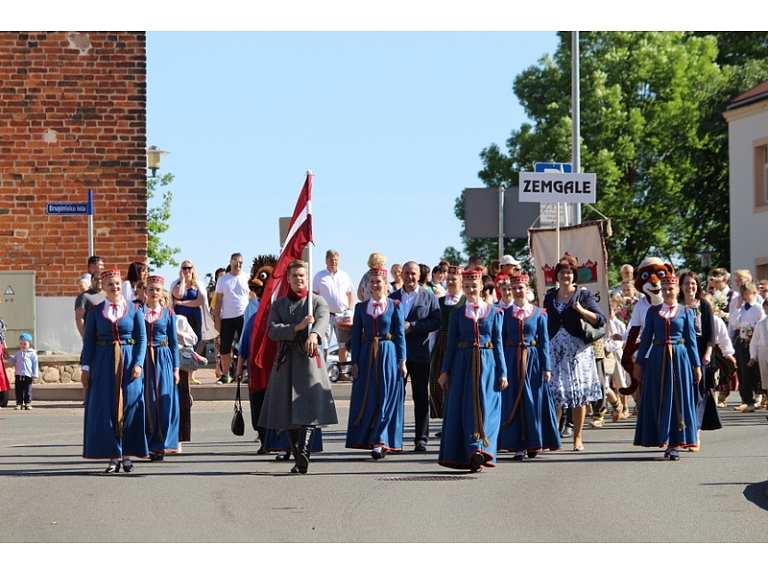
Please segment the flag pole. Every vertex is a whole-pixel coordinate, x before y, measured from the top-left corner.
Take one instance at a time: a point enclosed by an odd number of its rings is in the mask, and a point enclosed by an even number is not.
[[[312,273],[313,243],[311,240],[307,245],[307,255],[308,259],[307,266],[308,274],[307,272],[308,291],[307,295],[308,309],[308,315],[312,315],[313,308]],[[310,198],[307,203],[307,211],[308,217],[311,221],[312,215],[312,207],[311,192],[310,194]],[[311,170],[306,170],[306,177],[309,182],[309,186],[311,191],[311,181],[313,174]],[[308,327],[308,336],[312,328],[312,323]]]

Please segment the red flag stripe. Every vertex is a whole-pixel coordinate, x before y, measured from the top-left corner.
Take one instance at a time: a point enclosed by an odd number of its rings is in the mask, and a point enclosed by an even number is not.
[[[312,174],[308,173],[294,210],[285,244],[275,265],[273,272],[264,289],[254,325],[254,331],[251,345],[249,367],[249,386],[251,393],[266,388],[271,370],[277,351],[277,343],[267,337],[267,328],[272,302],[286,294],[289,288],[286,276],[287,267],[290,262],[301,257],[303,251],[307,244],[312,241],[312,216],[310,212],[312,184]]]

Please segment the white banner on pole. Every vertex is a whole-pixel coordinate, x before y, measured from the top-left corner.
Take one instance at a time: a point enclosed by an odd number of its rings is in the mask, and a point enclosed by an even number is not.
[[[519,172],[519,202],[559,203],[596,203],[596,174],[585,173],[525,172]]]
[[[605,316],[609,318],[609,301],[610,297],[607,274],[607,253],[602,232],[602,221],[591,221],[582,224],[560,228],[561,245],[566,246],[563,254],[557,253],[557,235],[555,229],[529,229],[529,242],[534,260],[539,303],[543,303],[544,294],[551,288],[556,287],[555,267],[562,256],[567,254],[578,258],[578,277],[575,281],[579,285],[591,291]]]

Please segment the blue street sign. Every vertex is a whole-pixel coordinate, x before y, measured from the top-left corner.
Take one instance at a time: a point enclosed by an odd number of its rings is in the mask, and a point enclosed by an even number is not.
[[[89,188],[87,195],[87,203],[74,203],[70,202],[58,203],[47,203],[47,215],[86,215],[91,216],[94,214],[93,205],[93,192]]]
[[[534,162],[534,172],[540,173],[549,172],[553,172],[572,173],[573,171],[571,163],[563,163],[541,162]]]
[[[47,203],[47,215],[91,215],[89,208],[90,207],[88,203]]]

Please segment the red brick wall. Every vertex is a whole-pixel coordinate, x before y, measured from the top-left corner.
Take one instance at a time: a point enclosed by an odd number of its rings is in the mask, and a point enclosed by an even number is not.
[[[88,254],[88,218],[84,215],[48,216],[45,209],[50,202],[86,202],[88,188],[94,192],[94,252],[102,257],[107,267],[126,271],[130,262],[146,260],[146,41],[145,32],[0,32],[0,270],[36,270],[37,296],[76,296],[78,279],[85,271]]]

